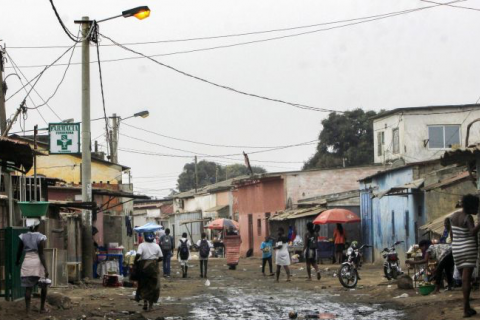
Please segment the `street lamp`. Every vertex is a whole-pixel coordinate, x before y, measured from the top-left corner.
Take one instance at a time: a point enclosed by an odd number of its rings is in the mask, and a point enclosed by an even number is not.
[[[92,38],[92,32],[98,32],[94,24],[116,18],[125,14],[125,17],[135,16],[140,19],[148,17],[150,10],[146,7],[139,7],[125,11],[121,15],[97,21],[90,20],[89,17],[82,17],[82,20],[76,20],[75,23],[81,24],[82,34],[82,83],[81,87],[82,95],[82,136],[81,140],[82,148],[82,202],[92,202],[91,167],[91,152],[90,148],[91,144],[90,91],[90,50],[89,45]],[[93,278],[93,249],[92,226],[92,217],[90,209],[82,211],[82,247],[83,251],[82,258],[82,263],[85,277]]]
[[[119,135],[119,131],[120,121],[126,120],[134,117],[138,117],[145,118],[149,116],[149,111],[145,110],[145,111],[138,112],[131,116],[124,118],[122,118],[114,113],[111,118],[112,120],[112,131],[109,136],[110,150],[110,161],[113,163],[118,163],[118,149]]]
[[[122,17],[126,18],[134,16],[135,17],[140,20],[142,20],[150,16],[150,10],[148,6],[142,6],[123,11],[122,14],[96,21],[99,23],[117,18]]]

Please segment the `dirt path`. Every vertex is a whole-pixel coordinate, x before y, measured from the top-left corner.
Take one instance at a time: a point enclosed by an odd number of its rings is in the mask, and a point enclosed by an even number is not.
[[[355,290],[345,290],[333,275],[338,266],[321,265],[323,279],[306,282],[305,264],[292,265],[293,282],[287,283],[283,272],[280,283],[275,283],[273,277],[262,277],[260,268],[261,260],[254,258],[242,260],[236,271],[228,270],[223,259],[214,259],[209,262],[209,276],[210,286],[206,286],[204,279],[199,278],[198,261],[192,261],[188,279],[182,279],[178,273],[179,267],[176,262],[172,264],[172,279],[162,279],[161,290],[161,301],[153,312],[141,312],[141,306],[132,299],[135,288],[104,288],[98,283],[87,287],[53,288],[48,292],[52,294],[59,293],[66,295],[71,299],[71,309],[59,310],[52,306],[49,315],[39,315],[37,311],[32,311],[30,318],[25,317],[23,300],[12,303],[0,302],[0,320],[34,319],[159,319],[251,319],[286,319],[289,311],[295,311],[301,313],[331,313],[337,315],[337,319],[371,320],[378,319],[405,319],[422,320],[461,319],[461,306],[461,291],[457,291],[422,297],[413,290],[404,291],[397,289],[395,283],[390,283],[383,278],[381,267],[365,266],[360,273],[362,279]],[[473,300],[473,306],[480,310],[480,300]],[[34,298],[33,307],[38,308],[39,300]],[[405,293],[409,294],[407,298],[395,298]],[[473,293],[474,299],[479,293]]]

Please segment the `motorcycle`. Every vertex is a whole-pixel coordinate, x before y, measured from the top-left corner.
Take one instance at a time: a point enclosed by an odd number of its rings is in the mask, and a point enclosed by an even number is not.
[[[384,260],[384,271],[385,277],[389,280],[393,279],[397,279],[398,275],[403,274],[400,267],[400,261],[397,253],[395,249],[396,246],[404,242],[405,241],[397,241],[389,248],[384,248],[382,252]]]
[[[370,245],[365,245],[365,244],[358,248],[349,247],[346,254],[347,258],[346,262],[342,263],[338,271],[338,276],[339,280],[343,287],[348,288],[355,288],[359,280],[358,269],[361,263],[361,259],[363,255],[363,249],[371,247]]]

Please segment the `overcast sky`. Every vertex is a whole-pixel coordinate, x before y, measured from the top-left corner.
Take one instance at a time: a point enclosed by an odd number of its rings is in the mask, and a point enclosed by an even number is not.
[[[156,57],[159,61],[199,77],[246,92],[305,105],[342,111],[357,108],[378,110],[417,106],[474,103],[480,95],[480,37],[480,11],[441,6],[379,20],[270,41],[205,51]],[[127,126],[131,125],[172,137],[212,144],[236,146],[281,146],[316,140],[321,129],[320,122],[328,113],[300,109],[287,105],[246,96],[219,88],[182,75],[145,59],[102,63],[107,115],[115,113],[125,118],[139,111],[148,110],[151,117],[127,119],[121,126],[120,148],[127,151],[119,151],[119,162],[131,168],[136,191],[161,196],[169,193],[165,189],[176,186],[176,178],[194,154],[225,155],[257,151],[262,149],[213,147],[178,141],[155,135]],[[200,1],[56,0],[55,4],[66,26],[75,34],[79,31],[74,21],[85,15],[98,20],[118,14],[123,10],[140,5],[149,5],[152,15],[144,21],[120,18],[100,24],[100,32],[120,43],[142,42],[227,35],[305,26],[425,7],[433,5],[416,0],[314,0],[290,1],[284,0]],[[74,44],[60,27],[48,0],[0,0],[0,39],[12,58],[29,80],[43,69],[26,67],[49,64],[62,54],[67,48],[29,49],[13,47],[38,46],[69,46]],[[71,118],[81,122],[81,75],[79,65],[72,64],[60,88],[49,104],[58,117],[46,106],[30,111],[24,125],[27,131],[36,124],[46,128],[46,123]],[[228,45],[307,32],[341,25],[337,24],[244,36],[192,41],[133,45],[129,48],[151,55]],[[263,165],[269,172],[301,169],[302,164],[315,152],[315,144],[250,155],[253,165]],[[65,72],[65,65],[49,68],[35,87],[44,100],[52,95]],[[97,64],[91,64],[91,118],[103,117]],[[102,60],[137,56],[116,46],[101,46],[100,53]],[[92,136],[105,146],[104,121],[92,122]],[[23,91],[7,101],[7,118],[13,113],[25,96]],[[21,87],[20,81],[13,76],[7,79],[7,98]],[[26,106],[33,107],[43,101],[33,92]],[[480,8],[480,2],[471,0],[456,5]],[[73,63],[80,62],[80,45],[71,57]],[[236,162],[225,158],[209,158],[223,164]],[[91,46],[91,60],[96,61],[96,49]],[[11,132],[22,130],[17,122]],[[178,155],[183,157],[157,156],[159,154]],[[108,40],[102,38],[101,45],[110,44]],[[59,63],[67,63],[68,53]],[[15,72],[10,68],[6,68],[6,75]],[[142,155],[134,152],[153,153],[157,155]],[[184,150],[172,150],[155,144]],[[242,159],[234,155],[229,159]],[[13,66],[9,59],[7,67]],[[281,162],[258,162],[254,160]]]

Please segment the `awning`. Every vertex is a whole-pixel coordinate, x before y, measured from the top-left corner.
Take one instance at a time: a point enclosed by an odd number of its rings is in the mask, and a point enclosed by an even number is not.
[[[410,189],[419,189],[424,183],[424,179],[419,179],[407,183],[402,185],[396,186],[385,190],[374,192],[373,193],[373,197],[381,198],[387,195],[393,196],[396,195],[405,195],[409,194],[408,191]]]
[[[431,222],[419,227],[419,229],[423,230],[427,232],[431,232],[437,235],[443,235],[444,229],[444,221],[445,219],[450,217],[454,213],[460,209],[458,209],[454,211],[447,214],[436,219]],[[478,217],[474,216],[475,225],[478,221]]]
[[[312,216],[316,216],[327,209],[324,207],[317,206],[318,207],[291,210],[287,210],[279,212],[277,215],[273,216],[268,220],[270,221],[283,221],[287,220],[300,218]]]
[[[209,209],[205,210],[205,212],[217,212],[229,207],[229,205],[220,205],[213,207]]]
[[[186,220],[180,221],[180,223],[178,224],[182,225],[196,223],[204,223],[210,221],[210,219],[196,219],[192,220]]]

